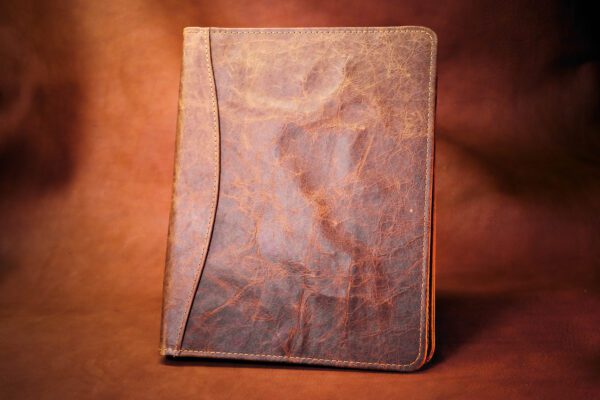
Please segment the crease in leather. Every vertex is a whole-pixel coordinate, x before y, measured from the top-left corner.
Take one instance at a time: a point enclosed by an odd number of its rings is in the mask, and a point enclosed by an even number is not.
[[[420,299],[419,347],[417,356],[414,361],[408,364],[399,364],[379,362],[346,360],[324,359],[313,357],[282,356],[271,354],[258,354],[204,350],[198,350],[181,347],[186,325],[193,307],[195,300],[190,301],[182,328],[181,336],[175,353],[163,350],[164,354],[179,355],[192,355],[215,356],[227,358],[236,358],[298,361],[308,363],[314,362],[323,364],[371,367],[386,369],[410,369],[421,359],[419,367],[430,359],[433,348],[432,344],[433,336],[429,338],[430,331],[433,327],[433,307],[434,295],[431,281],[433,277],[431,248],[434,244],[432,234],[433,195],[433,133],[434,103],[435,99],[431,94],[435,92],[432,81],[435,74],[435,39],[426,31],[420,30],[430,37],[430,52],[429,77],[427,109],[427,131],[425,135],[427,142],[426,148],[427,154],[424,160],[425,168],[424,206],[423,239],[430,238],[423,241]],[[368,33],[384,33],[415,31],[410,28],[389,28],[382,31],[372,29],[362,30],[349,30],[340,28],[325,31],[319,30],[294,31],[258,30],[214,30],[220,33],[236,33],[240,34],[255,33],[320,33],[324,32],[331,33],[363,32]],[[209,252],[208,247],[204,255],[204,262],[198,265],[198,278],[194,285],[196,296],[201,296],[200,287],[201,272]],[[216,101],[216,94],[218,83],[213,69],[212,76],[213,80],[212,85]],[[205,31],[197,28],[186,28],[186,34],[190,34]],[[213,213],[213,223],[217,212],[216,201]],[[424,353],[425,357],[421,358]]]

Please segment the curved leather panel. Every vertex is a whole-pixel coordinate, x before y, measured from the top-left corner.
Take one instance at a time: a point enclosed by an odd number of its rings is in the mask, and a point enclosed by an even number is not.
[[[175,179],[164,289],[163,321],[161,335],[161,352],[165,354],[176,355],[179,350],[189,311],[206,256],[213,225],[218,193],[219,177],[219,142],[218,117],[210,53],[209,29],[186,31],[184,37],[184,50],[180,96],[176,163],[175,168]]]

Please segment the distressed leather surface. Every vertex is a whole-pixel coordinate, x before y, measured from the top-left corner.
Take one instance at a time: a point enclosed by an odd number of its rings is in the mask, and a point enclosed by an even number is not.
[[[208,29],[190,28],[186,30],[177,169],[166,282],[163,354],[270,360],[381,369],[410,370],[420,367],[427,357],[429,336],[429,289],[435,41],[432,31],[409,27],[380,29],[210,30],[210,52],[217,98],[208,100],[214,81],[207,74]],[[212,117],[219,116],[220,161],[214,154]],[[205,262],[206,232],[210,231],[214,211],[214,226]],[[218,201],[215,205],[212,192],[218,185]],[[213,99],[219,106],[207,116]],[[212,175],[219,163],[219,177]],[[192,304],[188,295],[196,293]]]

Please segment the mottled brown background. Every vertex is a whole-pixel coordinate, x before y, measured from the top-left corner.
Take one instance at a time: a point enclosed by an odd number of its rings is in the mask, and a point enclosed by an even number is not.
[[[599,87],[597,14],[585,3],[549,1],[254,1],[61,1],[3,0],[0,5],[0,398],[56,399],[73,398],[382,398],[441,399],[592,398],[600,396],[599,230]],[[182,31],[183,26],[369,26],[428,25],[439,34],[436,194],[438,210],[438,353],[432,366],[416,374],[379,373],[245,363],[162,361],[158,354],[161,291],[171,186]]]

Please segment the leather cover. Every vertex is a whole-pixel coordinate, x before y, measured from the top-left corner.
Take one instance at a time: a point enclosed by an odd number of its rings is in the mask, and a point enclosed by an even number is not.
[[[162,355],[256,360],[402,371],[419,369],[431,356],[433,349],[433,327],[432,208],[436,38],[431,30],[419,27],[388,27],[378,28],[231,29],[213,28],[186,28],[180,92],[176,167],[164,290],[161,348]]]

